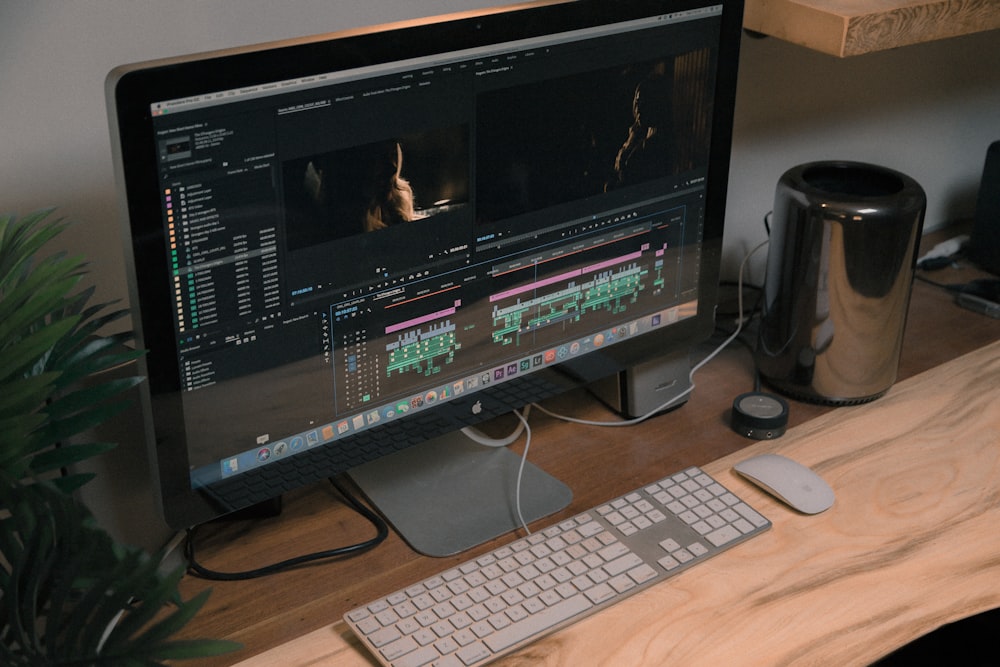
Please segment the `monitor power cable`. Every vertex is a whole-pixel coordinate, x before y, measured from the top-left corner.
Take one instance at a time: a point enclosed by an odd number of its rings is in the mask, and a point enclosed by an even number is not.
[[[481,446],[497,448],[509,446],[518,440],[522,433],[527,434],[515,481],[514,495],[515,499],[515,511],[520,525],[527,534],[532,534],[523,515],[521,505],[521,492],[523,475],[531,442],[531,430],[528,420],[532,405],[528,404],[522,411],[513,410],[511,414],[515,415],[519,422],[514,431],[509,435],[503,438],[492,438],[472,427],[466,427],[460,430],[465,436]]]
[[[530,535],[531,531],[527,524],[522,513],[521,504],[521,494],[523,474],[531,442],[531,429],[527,419],[527,413],[530,406],[526,406],[524,413],[514,411],[521,424],[526,435],[526,439],[519,466],[515,484],[515,506],[518,519],[526,534]]]
[[[526,420],[530,413],[531,405],[525,406],[522,413],[512,411],[520,420],[516,428],[510,435],[503,438],[492,438],[484,434],[474,427],[465,427],[460,430],[466,437],[483,446],[499,448],[508,446],[516,442],[527,427]]]
[[[380,517],[367,507],[334,478],[329,478],[329,482],[356,512],[370,522],[376,528],[376,536],[360,543],[302,555],[250,570],[231,572],[216,571],[202,566],[196,559],[195,541],[196,527],[188,528],[185,544],[185,554],[189,573],[200,578],[219,581],[236,581],[257,578],[273,574],[319,561],[342,558],[355,555],[369,550],[382,543],[388,535],[388,526]]]

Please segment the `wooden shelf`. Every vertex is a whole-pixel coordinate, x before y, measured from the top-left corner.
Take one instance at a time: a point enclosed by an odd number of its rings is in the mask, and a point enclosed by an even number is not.
[[[1000,29],[1000,2],[992,0],[746,0],[744,25],[747,29],[769,35],[825,53],[840,57],[851,56],[908,45],[989,30]]]

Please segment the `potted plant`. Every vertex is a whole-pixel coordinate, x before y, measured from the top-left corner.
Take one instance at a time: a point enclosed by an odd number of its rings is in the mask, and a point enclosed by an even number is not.
[[[166,575],[159,572],[159,559],[138,549],[116,543],[73,494],[90,476],[68,472],[73,464],[105,452],[114,445],[89,442],[67,444],[68,440],[111,418],[125,406],[121,393],[140,382],[141,378],[114,379],[83,385],[81,380],[141,355],[123,346],[132,334],[102,335],[103,328],[126,314],[124,310],[108,310],[109,304],[88,305],[94,289],[78,290],[87,265],[80,258],[58,253],[45,255],[46,245],[68,225],[43,211],[20,218],[0,215],[0,665],[160,665],[167,661],[219,654],[238,647],[230,642],[171,639],[204,605],[206,594],[183,601],[176,590],[184,567]]]

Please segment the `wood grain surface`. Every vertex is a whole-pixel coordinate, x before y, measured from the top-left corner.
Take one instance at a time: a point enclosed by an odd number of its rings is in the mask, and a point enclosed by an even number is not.
[[[747,28],[829,54],[843,57],[1000,28],[1000,4],[992,0],[746,0],[744,24]]]
[[[567,665],[720,665],[865,664],[942,625],[1000,605],[1000,400],[1000,341],[895,386],[885,398],[863,406],[839,409],[792,429],[783,439],[761,443],[704,467],[770,518],[774,525],[769,532],[536,643],[496,664]],[[832,485],[837,497],[834,507],[816,517],[798,514],[737,477],[730,469],[737,460],[765,451],[786,454],[814,468]],[[244,662],[243,667],[262,665],[366,665],[371,660],[338,622]]]

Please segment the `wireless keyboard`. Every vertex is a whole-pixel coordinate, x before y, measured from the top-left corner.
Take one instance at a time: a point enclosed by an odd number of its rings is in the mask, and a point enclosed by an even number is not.
[[[566,520],[345,614],[345,620],[380,663],[392,667],[416,667],[428,665],[471,667],[481,665],[688,568],[770,528],[769,521],[699,468],[693,467]]]

